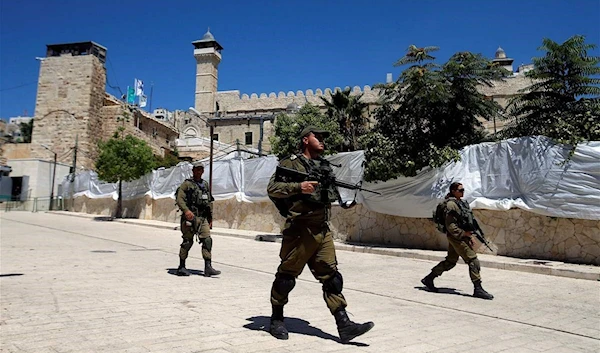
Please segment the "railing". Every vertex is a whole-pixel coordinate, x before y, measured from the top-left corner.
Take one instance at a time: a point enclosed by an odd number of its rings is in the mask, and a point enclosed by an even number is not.
[[[23,211],[40,212],[44,212],[50,210],[50,197],[38,197],[34,198],[29,198],[24,200],[14,201],[6,201],[2,202],[3,207],[6,212],[13,211]],[[65,204],[63,197],[55,197],[53,204],[53,210],[64,210]]]

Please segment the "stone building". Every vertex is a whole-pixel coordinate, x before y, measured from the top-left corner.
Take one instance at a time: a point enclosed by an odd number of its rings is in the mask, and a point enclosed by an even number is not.
[[[203,119],[184,111],[175,112],[174,117],[175,124],[180,133],[178,148],[185,150],[184,154],[194,152],[194,146],[190,147],[189,139],[200,137],[210,139],[206,118],[215,124],[213,139],[228,144],[234,144],[239,140],[244,146],[257,148],[262,152],[270,152],[269,137],[274,135],[274,124],[276,115],[280,113],[292,113],[307,102],[325,109],[321,97],[327,98],[340,87],[300,91],[241,94],[239,90],[218,91],[218,66],[222,59],[222,47],[209,30],[201,39],[193,42],[196,65],[195,109],[202,114]],[[503,81],[495,82],[492,87],[481,87],[480,91],[504,107],[508,104],[509,99],[531,85],[531,80],[525,77],[524,73],[530,69],[532,65],[520,66],[515,72],[513,68],[513,59],[507,57],[505,51],[499,47],[492,61],[514,73]],[[355,86],[351,88],[347,86],[342,89],[351,89],[352,94],[362,94],[362,101],[368,104],[367,114],[377,106],[378,98],[378,91],[368,86],[361,87]],[[482,121],[485,128],[492,133],[500,130],[506,124],[506,120],[499,121]]]
[[[87,169],[94,169],[94,164],[98,154],[97,145],[100,140],[110,138],[116,130],[118,124],[122,123],[128,133],[145,140],[152,148],[155,154],[163,156],[165,152],[172,150],[178,134],[172,124],[156,119],[148,113],[121,101],[106,92],[106,71],[105,64],[107,52],[106,48],[94,42],[47,45],[47,55],[41,61],[35,112],[35,126],[32,137],[30,158],[47,158],[47,152],[41,145],[47,146],[60,155],[66,154],[77,145],[78,154],[76,163]],[[118,122],[124,116],[129,117],[128,121]]]
[[[94,169],[98,154],[98,142],[111,138],[118,126],[123,126],[126,132],[146,141],[156,155],[163,156],[175,148],[175,142],[179,134],[172,123],[155,118],[150,114],[120,100],[106,92],[106,71],[105,64],[107,52],[106,48],[94,42],[80,42],[63,44],[47,45],[46,57],[40,59],[40,68],[31,144],[4,144],[3,154],[13,168],[11,176],[14,180],[29,180],[29,185],[21,185],[21,189],[46,183],[36,179],[49,178],[49,174],[56,175],[57,180],[62,180],[67,173],[83,169]],[[40,169],[31,163],[45,162],[52,159],[56,154],[56,165],[68,167],[55,172],[32,175],[17,175],[19,170],[24,172]],[[41,196],[35,187],[30,190],[29,195]],[[57,194],[58,183],[55,183],[54,194]],[[28,165],[22,168],[18,164]]]

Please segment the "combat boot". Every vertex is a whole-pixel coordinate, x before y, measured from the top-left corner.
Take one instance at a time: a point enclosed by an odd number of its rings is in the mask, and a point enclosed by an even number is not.
[[[221,271],[215,270],[211,265],[211,260],[205,260],[205,264],[204,275],[206,277],[211,277],[209,276],[217,275],[221,274]]]
[[[427,289],[432,292],[438,292],[438,287],[437,289],[434,285],[434,281],[435,275],[434,277],[433,273],[431,273],[425,277],[422,280],[421,278],[421,283],[426,286]]]
[[[478,282],[473,282],[474,284],[474,292],[473,296],[478,298],[490,300],[494,298],[494,296],[489,293],[482,288],[481,281],[476,281]]]
[[[342,309],[337,311],[334,315],[340,338],[341,343],[347,343],[354,338],[363,334],[367,332],[374,327],[374,322],[369,322],[361,324],[352,322],[348,317],[346,311]]]
[[[190,276],[190,272],[186,269],[185,264],[185,260],[181,259],[180,260],[180,264],[177,270],[176,274],[179,276]]]
[[[283,310],[283,305],[272,305],[272,314],[270,323],[270,327],[269,331],[271,335],[278,339],[284,340],[288,340],[288,331],[284,323]]]

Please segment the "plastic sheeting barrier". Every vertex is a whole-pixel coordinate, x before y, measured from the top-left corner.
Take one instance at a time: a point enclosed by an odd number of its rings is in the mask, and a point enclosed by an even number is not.
[[[465,197],[474,209],[506,210],[516,207],[546,216],[600,220],[600,141],[579,144],[570,162],[562,164],[570,150],[544,137],[536,136],[468,146],[461,150],[461,161],[449,164],[441,168],[423,170],[415,177],[403,177],[385,182],[363,183],[362,187],[383,193],[379,195],[340,188],[343,201],[352,200],[357,194],[357,201],[371,211],[405,217],[430,218],[437,203],[444,197],[452,181],[460,181],[466,189]],[[257,158],[229,158],[213,162],[213,193],[216,200],[223,200],[235,197],[238,202],[269,202],[266,190],[268,182],[278,163],[275,155]],[[184,162],[172,168],[157,170],[135,181],[123,183],[123,199],[134,199],[148,195],[155,199],[168,197],[173,198],[175,190],[184,180],[192,175],[190,163]],[[77,175],[72,186],[68,178],[63,181],[64,198],[83,195],[92,198],[118,197],[118,184],[104,183],[98,180],[96,172],[86,172]],[[364,154],[362,150],[328,156],[327,160],[342,167],[333,167],[337,178],[354,185],[362,181]],[[206,164],[204,179],[209,180],[208,160]]]

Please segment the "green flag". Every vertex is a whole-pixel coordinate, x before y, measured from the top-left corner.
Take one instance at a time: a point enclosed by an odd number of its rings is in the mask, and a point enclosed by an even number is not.
[[[136,103],[135,102],[135,91],[134,87],[128,87],[127,94],[127,103],[132,104]]]

